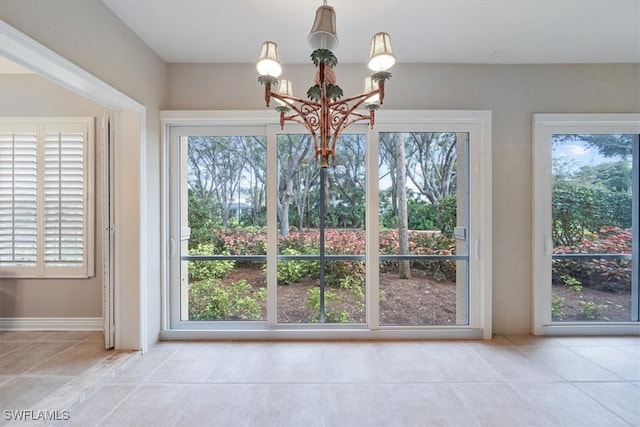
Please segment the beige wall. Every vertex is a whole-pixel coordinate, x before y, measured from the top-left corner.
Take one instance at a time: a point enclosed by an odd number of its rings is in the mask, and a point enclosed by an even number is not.
[[[546,112],[640,112],[640,65],[479,65],[397,64],[393,70],[393,79],[389,82],[384,109],[485,109],[493,111],[493,190],[494,262],[493,307],[494,333],[529,332],[531,316],[531,114]],[[159,123],[156,112],[161,109],[264,109],[262,93],[253,64],[202,65],[190,64],[175,64],[167,66],[98,0],[74,1],[2,0],[0,18],[146,106],[147,110],[144,181],[148,184],[144,202],[148,212],[147,227],[141,231],[147,250],[146,260],[141,260],[147,283],[127,285],[140,287],[146,291],[148,335],[151,342],[156,339],[160,324],[160,250]],[[336,70],[338,79],[346,94],[360,92],[366,69],[364,65],[340,64]],[[294,91],[302,95],[311,82],[313,69],[311,65],[285,66],[285,75],[294,81]],[[137,192],[137,187],[119,189],[123,192]]]
[[[102,180],[99,172],[102,159],[100,123],[105,108],[51,82],[35,74],[1,74],[0,79],[0,112],[1,116],[90,116],[96,119],[95,151],[96,157],[95,166],[96,173],[94,199],[96,200],[95,277],[88,279],[20,279],[4,278],[0,279],[0,317],[102,317],[102,214]]]
[[[605,113],[640,112],[640,64],[562,65],[475,65],[405,64],[399,63],[392,69],[393,77],[387,86],[383,109],[479,109],[492,111],[493,154],[493,333],[528,333],[531,327],[532,305],[531,259],[532,113]],[[169,64],[169,109],[264,109],[262,90],[256,79],[255,67],[251,64],[239,65]],[[361,92],[361,79],[367,74],[364,65],[339,64],[336,69],[337,80],[347,95]],[[312,79],[313,66],[285,64],[283,75],[294,81],[294,94],[304,95]]]
[[[139,157],[143,166],[139,178],[137,173],[122,172],[137,178],[116,190],[122,200],[128,202],[141,200],[144,208],[144,230],[125,224],[134,232],[124,238],[134,239],[135,247],[140,246],[138,253],[123,261],[134,274],[126,274],[118,278],[124,288],[121,293],[144,299],[147,313],[140,313],[137,322],[142,325],[143,342],[131,344],[136,340],[135,335],[123,347],[134,348],[157,341],[160,328],[161,281],[160,260],[160,197],[158,181],[160,172],[159,125],[158,111],[166,106],[166,64],[127,27],[99,0],[60,0],[50,1],[28,0],[2,0],[0,19],[146,107],[143,126],[144,131],[142,152],[137,153],[137,140],[123,141],[120,149],[123,157],[129,149],[134,159]],[[126,212],[126,206],[120,206],[123,217]],[[129,164],[124,157],[121,165]],[[128,307],[128,311],[137,309]],[[134,218],[138,215],[136,208]]]

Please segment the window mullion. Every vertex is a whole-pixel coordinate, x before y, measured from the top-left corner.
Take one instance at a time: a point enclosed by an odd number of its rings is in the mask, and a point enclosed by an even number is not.
[[[640,256],[640,203],[638,202],[640,198],[640,135],[636,135],[633,142],[632,157],[632,195],[636,202],[632,202],[632,277],[631,284],[632,288],[631,292],[632,300],[632,321],[638,322],[640,319],[640,274],[638,270],[640,269],[640,263],[638,259]]]

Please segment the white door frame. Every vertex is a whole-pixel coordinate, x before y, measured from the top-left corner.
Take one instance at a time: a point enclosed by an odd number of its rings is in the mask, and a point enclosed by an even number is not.
[[[115,331],[114,345],[116,349],[146,350],[148,343],[146,336],[146,295],[145,291],[146,259],[144,232],[145,228],[144,148],[146,119],[146,110],[144,106],[6,23],[0,20],[0,54],[13,61],[64,87],[113,111],[115,115],[115,146],[113,162],[115,169],[115,222],[117,226],[114,234],[115,242],[114,277],[114,297],[113,307]],[[136,200],[122,189],[137,185],[140,193],[135,193]]]

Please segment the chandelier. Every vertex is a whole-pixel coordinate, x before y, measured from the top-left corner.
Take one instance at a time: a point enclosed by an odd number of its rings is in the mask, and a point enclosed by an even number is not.
[[[265,101],[268,108],[272,97],[279,105],[276,109],[280,114],[280,125],[283,129],[285,122],[290,121],[304,125],[311,135],[314,145],[314,161],[320,160],[320,168],[327,168],[330,161],[335,163],[336,144],[341,132],[352,123],[360,121],[368,121],[373,129],[375,118],[375,111],[384,101],[385,81],[392,77],[388,69],[396,62],[391,47],[389,34],[382,32],[376,34],[372,37],[370,58],[367,66],[374,72],[365,79],[364,92],[358,95],[343,98],[343,91],[337,84],[333,68],[337,63],[337,59],[332,50],[338,46],[335,10],[324,0],[323,5],[318,8],[308,41],[313,49],[311,59],[317,69],[314,84],[307,92],[307,100],[293,96],[291,81],[280,77],[282,68],[280,64],[277,43],[270,41],[264,42],[257,65],[259,74],[258,81],[265,86]]]

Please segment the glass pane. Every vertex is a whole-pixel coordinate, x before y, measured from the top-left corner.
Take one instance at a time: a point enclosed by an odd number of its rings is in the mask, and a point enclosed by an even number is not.
[[[586,259],[554,259],[552,265],[553,277],[552,300],[552,320],[556,322],[599,321],[624,322],[632,321],[631,259],[606,259],[588,258]]]
[[[365,321],[365,293],[364,262],[365,236],[364,231],[365,207],[365,135],[341,135],[336,148],[336,158],[329,168],[321,169],[313,157],[313,141],[309,134],[284,134],[277,137],[278,175],[278,276],[278,323],[361,323]],[[325,213],[323,223],[320,214],[321,207]],[[321,256],[326,261],[321,265]]]
[[[431,325],[468,324],[468,261],[467,256],[468,192],[467,163],[469,134],[446,132],[439,133],[394,132],[380,134],[379,178],[380,198],[380,253],[381,257],[380,280],[380,325]]]
[[[632,255],[632,242],[633,222],[633,193],[638,189],[633,184],[633,148],[637,135],[577,135],[554,135],[552,142],[552,234],[553,238],[552,291],[552,318],[553,322],[598,321],[620,322],[634,320],[632,302],[637,296],[637,286],[632,284]]]
[[[181,139],[182,179],[181,306],[181,320],[231,321],[266,320],[266,209],[265,178],[266,138],[262,136],[199,136]]]

